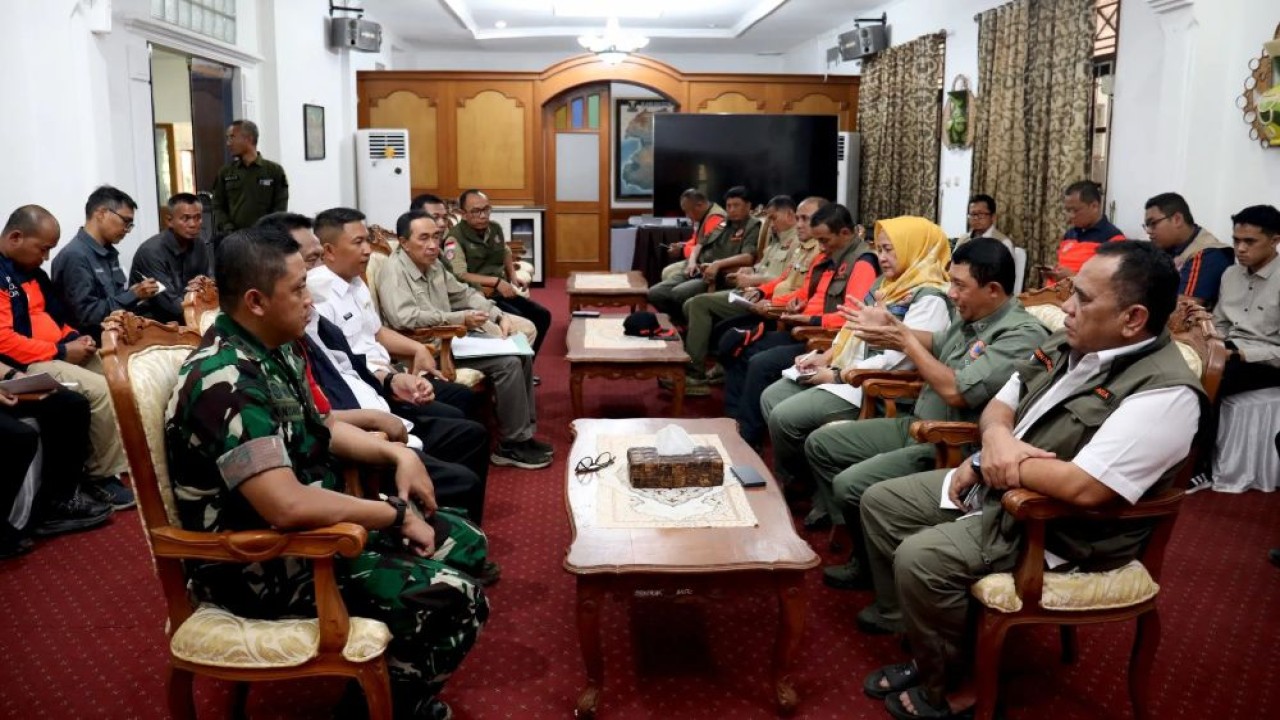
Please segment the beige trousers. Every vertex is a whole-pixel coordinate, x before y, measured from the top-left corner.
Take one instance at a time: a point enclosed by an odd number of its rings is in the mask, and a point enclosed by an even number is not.
[[[74,390],[89,399],[91,412],[90,429],[91,452],[85,469],[88,476],[94,478],[103,478],[121,474],[129,470],[114,409],[100,359],[95,356],[81,366],[59,360],[35,363],[28,366],[27,374],[48,373],[60,382],[79,384]]]

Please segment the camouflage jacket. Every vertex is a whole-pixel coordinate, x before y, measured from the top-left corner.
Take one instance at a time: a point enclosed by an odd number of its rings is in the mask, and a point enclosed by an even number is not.
[[[282,467],[292,468],[300,482],[338,489],[337,478],[328,464],[329,432],[308,391],[303,362],[290,345],[271,350],[224,313],[206,333],[199,348],[184,362],[166,416],[166,445],[177,512],[183,529],[210,532],[261,529],[271,527],[236,489],[240,483],[265,471]],[[241,565],[193,561],[187,572],[196,597],[252,618],[315,614],[311,569],[307,563],[293,558]]]

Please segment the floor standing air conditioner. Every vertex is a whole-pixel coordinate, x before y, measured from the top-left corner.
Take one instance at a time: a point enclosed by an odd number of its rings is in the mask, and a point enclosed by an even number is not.
[[[393,228],[397,219],[409,206],[411,199],[411,184],[409,162],[408,131],[404,129],[364,129],[356,131],[356,152],[357,200],[359,209],[368,217],[368,223]]]
[[[860,133],[839,132],[837,140],[837,181],[836,202],[849,209],[855,220],[859,217],[860,148]]]

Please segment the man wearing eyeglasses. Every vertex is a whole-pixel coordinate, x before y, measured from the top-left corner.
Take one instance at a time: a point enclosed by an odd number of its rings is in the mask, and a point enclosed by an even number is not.
[[[1112,224],[1105,215],[1102,206],[1103,198],[1100,185],[1089,180],[1080,180],[1068,186],[1064,192],[1063,208],[1070,225],[1059,244],[1056,267],[1052,268],[1040,267],[1043,277],[1050,283],[1066,279],[1079,273],[1085,262],[1092,258],[1104,243],[1126,240],[1122,231]]]
[[[971,197],[968,205],[967,218],[969,234],[957,243],[957,247],[972,239],[983,237],[1000,240],[1012,254],[1014,248],[1012,240],[996,227],[996,211],[997,207],[995,199],[989,195],[983,194],[978,194]]]
[[[129,195],[112,186],[102,185],[91,193],[85,206],[86,222],[67,247],[57,254],[52,264],[52,279],[66,300],[74,327],[100,341],[102,321],[113,311],[122,309],[137,312],[140,305],[158,293],[161,288],[155,278],[144,278],[130,287],[119,262],[119,253],[115,246],[122,241],[133,228],[137,205]]]
[[[1221,242],[1208,231],[1196,224],[1186,200],[1178,193],[1163,193],[1148,200],[1145,205],[1144,226],[1152,242],[1169,256],[1180,273],[1179,295],[1190,298],[1211,310],[1217,301],[1222,275],[1234,262],[1233,248]]]
[[[547,335],[551,320],[551,311],[520,293],[528,289],[523,281],[517,277],[512,253],[506,243],[501,227],[490,221],[492,206],[486,194],[476,189],[468,189],[461,194],[458,206],[464,211],[464,220],[448,231],[442,251],[445,259],[455,276],[479,289],[489,288],[492,292],[492,299],[502,312],[523,317],[533,322],[538,333],[532,348],[536,355]]]

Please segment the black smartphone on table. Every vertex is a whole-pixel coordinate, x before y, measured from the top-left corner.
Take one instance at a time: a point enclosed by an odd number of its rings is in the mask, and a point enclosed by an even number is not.
[[[744,488],[757,488],[766,486],[766,481],[754,467],[747,465],[735,465],[730,468],[731,472],[738,480]]]

